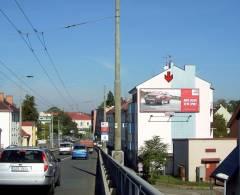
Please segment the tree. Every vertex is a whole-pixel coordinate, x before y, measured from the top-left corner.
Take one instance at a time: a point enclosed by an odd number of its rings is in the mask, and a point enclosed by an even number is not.
[[[237,108],[240,104],[240,100],[234,101],[236,100],[230,100],[228,104],[228,111],[231,113],[233,113]]]
[[[213,118],[213,127],[214,129],[213,134],[214,138],[225,137],[227,137],[227,132],[226,121],[223,117],[222,115],[216,114],[215,114]]]
[[[144,142],[144,146],[141,149],[141,153],[140,157],[142,160],[146,176],[149,182],[154,183],[154,176],[158,174],[164,167],[166,163],[168,155],[167,151],[168,147],[168,145],[162,142],[160,137],[158,136],[153,136],[153,138]]]
[[[22,104],[22,121],[32,121],[37,122],[38,120],[38,112],[36,107],[35,100],[34,96],[32,96],[26,95],[24,100]]]
[[[110,91],[109,91],[107,96],[106,105],[108,107],[114,106],[115,104],[114,96],[112,92]]]
[[[106,103],[106,107],[110,107],[115,105],[115,102],[113,93],[110,91],[109,90],[107,97]],[[103,102],[97,107],[99,108],[103,108],[104,106],[104,102]]]

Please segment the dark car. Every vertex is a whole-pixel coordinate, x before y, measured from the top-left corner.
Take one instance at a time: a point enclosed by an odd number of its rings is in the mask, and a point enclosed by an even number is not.
[[[144,100],[145,98],[145,103],[147,104],[151,104],[155,105],[158,104],[160,105],[165,104],[169,104],[172,97],[169,93],[160,91],[154,91],[156,92],[151,92],[146,95],[145,94]]]

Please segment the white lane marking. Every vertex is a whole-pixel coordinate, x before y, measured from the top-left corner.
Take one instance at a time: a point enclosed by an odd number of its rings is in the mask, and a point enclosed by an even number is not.
[[[69,157],[66,157],[60,160],[63,161],[67,159],[71,158],[71,156],[67,156]]]

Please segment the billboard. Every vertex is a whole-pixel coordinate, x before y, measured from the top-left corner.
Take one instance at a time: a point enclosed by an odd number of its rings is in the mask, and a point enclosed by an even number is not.
[[[162,88],[141,88],[140,91],[140,96],[139,100],[140,108],[140,112],[199,112],[199,89],[193,88],[168,88],[170,89]]]

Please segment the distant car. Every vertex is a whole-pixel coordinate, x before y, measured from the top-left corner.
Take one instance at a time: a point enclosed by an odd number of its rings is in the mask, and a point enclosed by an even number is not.
[[[70,142],[62,142],[64,143],[60,143],[59,150],[59,155],[64,154],[71,154],[73,148],[73,144]]]
[[[75,145],[72,152],[72,159],[81,158],[88,159],[88,150],[86,145]]]
[[[155,92],[151,92],[146,95],[145,94],[144,100],[145,98],[145,103],[147,104],[151,104],[155,105],[158,104],[160,105],[165,104],[169,104],[172,97],[169,93],[160,91],[153,91]]]
[[[54,194],[55,186],[60,186],[60,179],[61,175],[60,170],[60,159],[56,159],[52,153],[47,149],[31,147],[16,147],[4,149],[1,155],[0,160],[0,186],[25,187],[41,187],[48,194]]]

